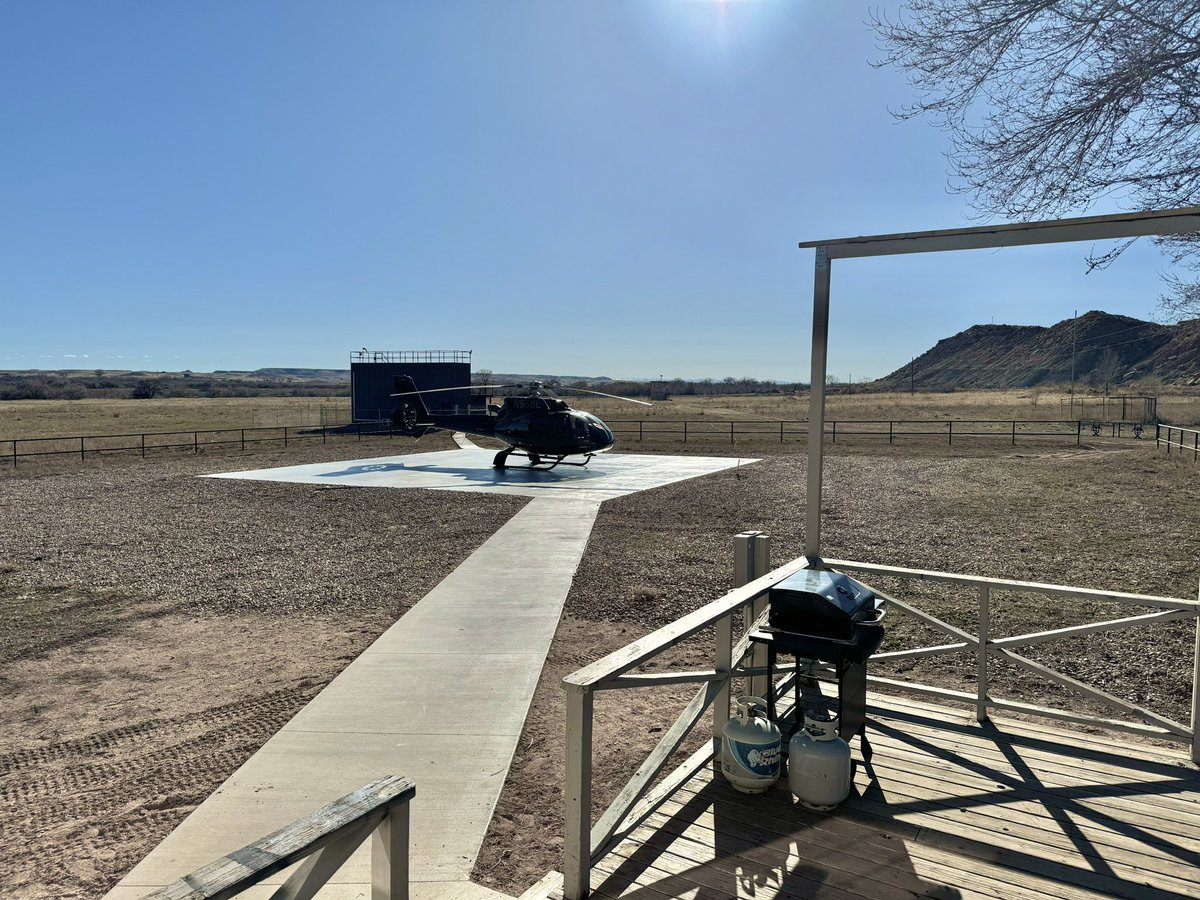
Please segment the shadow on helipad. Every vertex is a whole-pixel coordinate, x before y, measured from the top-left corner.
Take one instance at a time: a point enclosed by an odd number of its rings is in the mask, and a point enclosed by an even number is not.
[[[503,469],[492,469],[493,451],[474,448],[358,460],[330,462],[247,471],[214,474],[210,477],[346,486],[475,491],[544,497],[551,496],[603,500],[752,463],[756,458],[603,454],[596,457],[585,467],[563,465],[551,470],[516,466]]]

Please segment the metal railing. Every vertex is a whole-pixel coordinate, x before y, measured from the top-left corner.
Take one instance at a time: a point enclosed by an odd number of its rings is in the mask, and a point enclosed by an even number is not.
[[[1156,425],[1156,431],[1155,435],[1156,447],[1165,447],[1168,454],[1172,453],[1173,448],[1179,453],[1192,452],[1194,460],[1200,457],[1200,431],[1165,425]]]
[[[395,775],[380,779],[239,850],[221,858],[181,878],[161,890],[146,895],[142,900],[183,900],[187,898],[208,898],[214,900],[236,897],[271,876],[301,861],[302,865],[270,897],[303,900],[314,897],[367,837],[371,837],[371,900],[406,900],[409,895],[409,802],[415,794],[415,785],[407,778]]]
[[[342,426],[270,426],[222,429],[198,429],[179,431],[0,439],[0,464],[9,463],[16,467],[20,459],[61,456],[77,456],[83,462],[90,454],[94,456],[117,453],[141,454],[142,459],[156,452],[176,451],[197,454],[203,450],[237,448],[242,451],[255,444],[274,444],[286,447],[297,441],[320,441],[325,444],[332,438],[353,438],[360,441],[366,436],[393,436],[397,434],[390,422],[382,423],[358,423]]]
[[[351,363],[471,363],[472,350],[363,350],[351,351]]]
[[[1089,430],[1094,437],[1102,434],[1092,426],[1100,425],[1105,432],[1111,430],[1113,437],[1140,436],[1140,425],[1135,433],[1133,423],[1115,422],[1092,423],[1079,420],[1018,420],[986,419],[830,420],[826,419],[824,433],[831,442],[853,438],[887,439],[890,444],[902,439],[940,437],[950,445],[957,439],[982,437],[1006,439],[1014,447],[1020,439],[1046,437],[1071,439],[1078,445]],[[702,440],[725,440],[734,445],[739,437],[785,441],[807,439],[808,420],[743,420],[630,419],[607,421],[615,436],[641,441],[672,437],[683,442]]]
[[[1192,761],[1200,764],[1200,601],[1103,591],[836,560],[815,561],[819,567],[899,579],[954,584],[974,588],[978,612],[978,634],[951,625],[909,603],[876,591],[894,608],[951,637],[953,643],[874,654],[871,660],[926,658],[958,653],[972,654],[978,671],[974,693],[870,675],[867,681],[877,689],[908,691],[973,706],[981,723],[991,708],[1189,744]],[[720,598],[564,678],[567,697],[567,750],[565,794],[564,898],[578,900],[589,895],[591,867],[719,752],[724,723],[730,718],[731,680],[746,677],[751,695],[784,697],[794,675],[768,686],[760,647],[750,645],[749,634],[765,617],[766,595],[771,586],[812,563],[802,556],[768,573],[769,538],[751,531],[735,537],[735,583],[740,585]],[[1054,640],[1189,619],[1197,619],[1195,653],[1192,662],[1191,722],[1188,726],[1119,698],[1017,653],[1015,649]],[[591,823],[593,697],[600,691],[690,683],[700,684],[692,700],[598,820]],[[1025,593],[1147,607],[1155,611],[1093,623],[997,638],[989,631],[994,592]],[[1008,662],[1139,721],[1123,721],[993,697],[989,687],[990,660]],[[714,667],[701,672],[630,672],[709,627],[715,631]],[[712,708],[711,737],[685,763],[655,783],[670,758]]]

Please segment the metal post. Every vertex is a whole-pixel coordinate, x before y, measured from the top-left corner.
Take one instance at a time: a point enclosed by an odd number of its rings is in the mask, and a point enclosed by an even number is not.
[[[1077,438],[1076,442],[1079,446],[1081,442],[1082,423],[1082,419],[1077,419]]]
[[[563,890],[564,900],[582,900],[587,897],[590,889],[591,837],[591,806],[593,695],[588,688],[567,684],[567,751],[564,793],[564,875]]]
[[[723,736],[723,730],[730,717],[731,683],[730,673],[733,667],[732,653],[733,649],[733,614],[731,611],[715,623],[715,646],[714,669],[725,676],[713,704],[712,736],[715,750],[720,747],[719,741]]]
[[[327,440],[327,430],[324,421],[322,423],[322,443],[325,444]]]
[[[1015,419],[1012,423],[1012,446],[1015,446],[1016,442],[1016,423]]]
[[[953,421],[948,421],[948,445],[952,445],[953,433]]]
[[[639,420],[638,425],[639,423],[639,442],[643,442],[643,432],[644,420]]]
[[[784,421],[780,419],[780,440],[781,444],[784,443]]]
[[[688,435],[688,420],[685,419],[683,422],[683,442],[686,443]]]
[[[734,536],[734,587],[740,587],[766,574],[770,568],[770,536],[759,531],[748,531]],[[748,633],[766,608],[767,598],[765,594],[744,606],[742,611],[744,631]],[[748,687],[749,695],[766,698],[766,691],[771,689],[765,675],[750,677]],[[750,664],[756,668],[765,668],[767,660],[767,648],[760,644],[753,644]]]
[[[990,586],[986,584],[980,584],[979,592],[978,636],[979,640],[977,665],[978,673],[977,706],[977,721],[981,723],[987,721],[988,717],[987,707],[988,691],[988,661],[987,646],[989,638],[990,616]]]
[[[240,438],[241,450],[244,451],[245,449],[245,429],[241,429],[240,434]]]
[[[285,449],[288,445],[288,426],[284,426],[283,431],[283,440]]]
[[[832,423],[832,443],[836,443],[836,434],[837,422],[835,419]]]
[[[735,424],[732,420],[730,423],[730,441],[732,446],[735,442],[734,437],[734,428]]]
[[[1193,763],[1200,765],[1200,616],[1196,621],[1196,632],[1193,667],[1193,681],[1191,715],[1191,725],[1192,733],[1191,756]]]
[[[409,878],[410,806],[408,801],[392,807],[387,815],[373,833],[370,858],[371,862],[372,900],[406,900],[409,896]]]
[[[831,263],[827,247],[817,247],[815,253],[809,424],[809,439],[807,469],[805,545],[804,553],[811,559],[819,559],[821,550],[822,488],[823,442],[825,417],[825,384],[827,365]]]
[[[141,437],[141,454],[142,458],[146,458],[146,447],[145,440],[146,436],[143,432],[140,437]]]
[[[17,441],[15,438],[12,442],[12,455],[14,470],[18,467],[18,460]]]
[[[889,420],[889,444],[893,444],[893,422]]]
[[[83,436],[80,436],[80,449],[81,461],[83,461],[85,457],[84,440],[85,440]]]
[[[198,432],[194,432],[194,453],[198,455]]]

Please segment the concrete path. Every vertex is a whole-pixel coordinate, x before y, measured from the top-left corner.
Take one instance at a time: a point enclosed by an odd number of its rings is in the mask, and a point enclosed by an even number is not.
[[[263,836],[370,781],[391,773],[413,777],[418,789],[412,808],[411,874],[416,900],[472,900],[496,894],[468,880],[501,790],[568,591],[602,500],[750,462],[730,458],[603,455],[586,468],[562,467],[553,471],[491,468],[492,451],[472,447],[452,451],[234,473],[215,477],[499,492],[533,496],[530,502],[351,664],[106,895],[113,900],[136,898]],[[369,844],[347,862],[320,896],[332,900],[369,896]],[[273,888],[244,895],[265,898]],[[269,881],[275,886],[287,878],[283,872]]]
[[[115,899],[137,897],[256,839],[371,780],[396,772],[414,778],[418,788],[412,808],[412,880],[425,883],[426,897],[475,896],[467,882],[497,800],[569,588],[599,507],[593,500],[533,500],[374,643],[171,834],[107,896]],[[345,892],[328,896],[369,896],[369,866],[365,847],[333,879]]]

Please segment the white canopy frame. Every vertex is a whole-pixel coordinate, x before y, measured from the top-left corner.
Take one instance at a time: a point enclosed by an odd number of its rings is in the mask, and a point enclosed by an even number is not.
[[[800,242],[799,248],[815,248],[814,289],[806,508],[805,556],[814,561],[821,557],[821,529],[823,506],[823,439],[825,423],[825,392],[827,369],[831,264],[833,259],[1007,247],[1065,242],[1089,241],[1200,232],[1200,206],[1178,209],[1061,219],[1027,223],[867,236]]]

